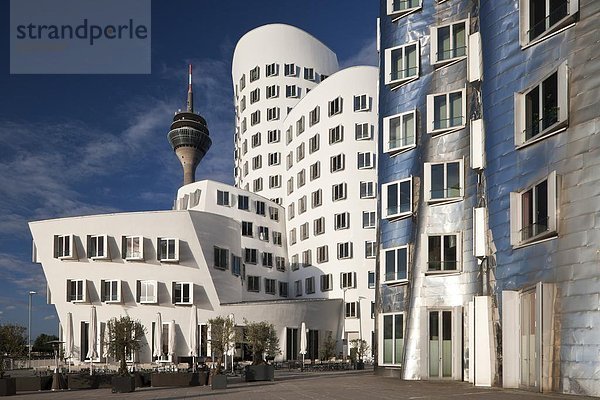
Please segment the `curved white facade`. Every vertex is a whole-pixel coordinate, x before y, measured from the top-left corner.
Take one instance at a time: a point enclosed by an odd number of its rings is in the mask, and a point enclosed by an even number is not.
[[[326,77],[334,73],[339,69],[336,55],[322,43],[307,33],[295,27],[282,24],[273,24],[257,28],[244,35],[239,41],[234,52],[232,70],[236,109],[235,162],[236,186],[258,193],[268,198],[281,200],[286,194],[280,178],[271,178],[281,174],[285,146],[284,133],[281,129],[283,119],[298,101]],[[269,131],[279,131],[277,139],[269,138]],[[269,161],[269,153],[274,157],[279,157],[279,162],[274,163]],[[279,179],[278,185],[271,181]]]

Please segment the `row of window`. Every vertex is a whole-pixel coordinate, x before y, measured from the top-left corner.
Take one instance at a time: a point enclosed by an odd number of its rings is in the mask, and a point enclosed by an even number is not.
[[[376,155],[372,152],[358,152],[356,158],[356,164],[358,169],[372,169],[376,167]],[[340,153],[330,157],[330,172],[333,173],[343,171],[346,165],[346,154]],[[281,152],[267,153],[268,166],[281,165]],[[263,155],[258,155],[252,158],[252,170],[260,170],[263,166]],[[311,181],[320,177],[320,160],[311,165]],[[305,181],[305,169],[301,169],[298,173],[298,187],[303,186]],[[297,161],[304,159],[304,144],[303,143],[297,148],[296,155]],[[287,170],[293,165],[293,152],[290,152],[287,157]],[[247,163],[244,168],[244,176],[248,174]]]
[[[301,75],[301,71],[304,79],[312,82],[319,82],[325,80],[328,76],[323,74],[319,74],[315,72],[314,68],[308,67],[303,68],[293,63],[285,63],[283,66],[283,75],[287,77],[294,77],[299,78]],[[264,71],[264,77],[274,77],[280,75],[280,64],[276,63],[265,64]],[[249,71],[249,80],[251,83],[260,79],[261,75],[261,66],[256,66]],[[238,93],[244,90],[246,86],[246,75],[243,73],[239,81],[239,91],[238,89],[238,85],[236,85],[236,97]]]
[[[93,260],[111,260],[112,258],[109,247],[109,235],[87,235],[87,258]],[[129,261],[141,261],[145,259],[144,254],[144,237],[140,236],[122,236],[121,241],[121,259]],[[76,237],[72,234],[67,235],[54,235],[54,257],[62,260],[73,259],[79,259],[75,242]],[[156,255],[158,261],[165,262],[175,262],[179,261],[179,239],[175,238],[157,238],[156,243]]]
[[[249,196],[243,195],[232,195],[227,191],[217,190],[217,205],[233,207],[236,199],[237,199],[237,208],[240,210],[251,211]],[[254,206],[253,210],[257,215],[266,216],[267,208],[270,220],[279,221],[279,209],[275,207],[269,206],[267,207],[264,201],[257,200],[253,202]]]

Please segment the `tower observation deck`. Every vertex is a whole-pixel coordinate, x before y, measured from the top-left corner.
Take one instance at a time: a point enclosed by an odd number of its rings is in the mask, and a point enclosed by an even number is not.
[[[188,78],[188,94],[186,111],[179,110],[174,116],[168,135],[168,139],[182,166],[184,175],[183,185],[195,182],[195,171],[199,163],[211,146],[212,142],[209,136],[209,132],[206,121],[203,117],[195,113],[193,107],[192,74],[192,67],[190,64]]]

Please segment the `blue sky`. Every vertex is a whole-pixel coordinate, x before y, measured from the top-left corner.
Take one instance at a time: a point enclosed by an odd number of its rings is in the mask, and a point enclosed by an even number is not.
[[[296,26],[312,34],[335,51],[342,66],[376,63],[375,36],[379,2],[375,0],[227,0],[154,0],[152,6],[152,75],[9,75],[9,1],[0,3],[0,73],[0,323],[15,322],[27,326],[27,291],[36,290],[41,294],[34,297],[32,337],[42,332],[57,333],[57,317],[53,307],[45,304],[45,281],[40,265],[31,263],[31,238],[27,225],[28,221],[67,216],[123,211],[169,209],[182,178],[181,168],[165,137],[173,112],[185,105],[187,62],[194,64],[195,109],[208,120],[213,146],[198,168],[197,180],[207,178],[233,183],[233,155],[234,112],[230,71],[232,54],[236,41],[250,29],[269,23],[285,23]]]

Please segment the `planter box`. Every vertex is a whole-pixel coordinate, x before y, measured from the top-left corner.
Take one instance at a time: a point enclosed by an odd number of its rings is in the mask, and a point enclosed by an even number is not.
[[[362,361],[358,361],[356,364],[356,370],[364,370],[365,366],[364,368],[364,362]]]
[[[88,389],[98,389],[100,380],[98,375],[87,375],[71,374],[67,374],[67,386],[69,390]]]
[[[18,392],[27,391],[35,391],[50,390],[52,385],[52,376],[31,376],[29,377],[16,377],[16,389]]]
[[[16,393],[16,379],[14,378],[6,377],[0,379],[0,396],[8,396],[15,395]]]
[[[146,372],[134,372],[135,383],[136,387],[150,387],[151,385],[151,374]]]
[[[227,376],[222,374],[217,374],[219,375],[211,375],[210,379],[211,383],[211,389],[213,390],[222,389],[226,389],[227,387]]]
[[[201,386],[200,379],[200,373],[198,372],[194,373],[190,372],[175,372],[173,373],[152,373],[151,378],[151,383],[152,387],[174,387],[197,386]]]
[[[255,381],[274,381],[274,366],[265,364],[263,365],[251,365],[245,367],[245,378],[246,382]]]
[[[127,393],[134,392],[136,387],[135,382],[135,376],[112,376],[111,385],[112,389],[112,393]]]

